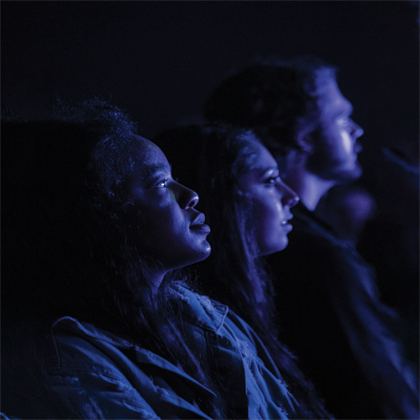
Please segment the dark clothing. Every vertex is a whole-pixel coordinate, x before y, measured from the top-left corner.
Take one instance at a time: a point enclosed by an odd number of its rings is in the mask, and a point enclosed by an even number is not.
[[[48,395],[67,412],[74,412],[87,418],[137,419],[178,418],[210,419],[209,414],[199,407],[197,401],[217,398],[214,392],[188,375],[181,367],[173,364],[156,354],[120,337],[70,317],[64,317],[54,323],[45,348],[45,366]],[[304,418],[304,413],[290,393],[270,355],[256,334],[247,324],[224,305],[192,292],[181,286],[174,286],[173,290],[176,300],[182,300],[185,331],[195,352],[208,358],[213,380],[221,380],[220,394],[227,406],[229,418],[272,419]]]
[[[411,222],[413,217],[408,217],[404,214],[393,220],[388,217],[377,217],[373,220],[368,222],[365,231],[357,248],[360,253],[375,269],[377,276],[377,283],[382,301],[395,310],[407,324],[406,334],[404,338],[404,346],[407,356],[418,371],[419,367],[419,334],[420,330],[419,291],[419,237],[418,214],[416,223]]]
[[[289,236],[289,246],[283,251],[268,257],[276,278],[276,303],[283,340],[298,357],[300,367],[314,383],[317,390],[325,400],[327,409],[338,418],[377,418],[408,419],[419,418],[418,379],[403,358],[398,343],[393,336],[399,329],[399,320],[395,313],[381,303],[378,299],[373,273],[366,263],[352,246],[339,239],[329,227],[300,204],[293,209],[294,217],[293,221],[294,229]]]

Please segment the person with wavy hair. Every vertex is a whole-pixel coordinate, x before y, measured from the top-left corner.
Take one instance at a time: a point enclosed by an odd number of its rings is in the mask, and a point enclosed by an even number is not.
[[[285,249],[288,243],[288,234],[292,229],[290,209],[298,203],[297,194],[284,184],[279,175],[279,169],[273,157],[252,131],[225,125],[179,127],[162,133],[153,139],[171,159],[175,167],[174,173],[181,181],[190,178],[195,178],[194,187],[199,193],[209,222],[212,226],[212,232],[209,238],[213,251],[208,259],[196,265],[203,291],[226,304],[252,326],[269,350],[281,373],[304,413],[304,418],[329,418],[330,414],[325,410],[311,383],[306,379],[296,364],[294,357],[279,339],[279,325],[273,301],[274,288],[263,257]],[[189,151],[188,155],[182,151]]]
[[[362,149],[359,140],[365,131],[352,118],[353,106],[340,90],[337,80],[337,68],[312,55],[286,59],[266,59],[243,68],[220,83],[204,104],[204,116],[211,123],[233,124],[254,130],[277,161],[282,179],[298,194],[301,202],[292,209],[294,227],[288,247],[282,252],[271,255],[267,260],[275,276],[275,304],[286,343],[300,360],[300,365],[325,399],[326,407],[339,418],[419,418],[419,395],[418,378],[408,357],[413,341],[406,339],[408,326],[400,316],[381,301],[373,271],[354,246],[344,240],[329,222],[318,217],[316,209],[322,197],[331,192],[334,186],[344,185],[360,178],[362,171],[358,156]]]
[[[306,417],[262,341],[248,324],[222,304],[195,293],[182,268],[206,259],[212,251],[207,239],[210,230],[203,213],[197,210],[198,194],[173,179],[168,159],[155,144],[135,134],[137,128],[119,109],[101,101],[87,101],[80,107],[68,108],[56,120],[44,122],[11,122],[2,124],[3,153],[8,155],[3,167],[3,241],[3,292],[2,323],[6,325],[2,345],[2,409],[6,415],[24,418],[205,418],[248,418],[257,419]]]

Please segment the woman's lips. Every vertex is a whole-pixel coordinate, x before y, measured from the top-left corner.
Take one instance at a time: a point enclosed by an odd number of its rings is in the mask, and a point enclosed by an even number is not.
[[[283,226],[290,225],[290,221],[292,220],[293,216],[288,216],[288,218],[287,219],[283,219],[281,222],[282,227]]]
[[[190,226],[190,229],[194,231],[194,232],[203,233],[210,233],[211,231],[210,227],[207,224],[203,223],[198,223],[200,224],[195,224]]]
[[[211,229],[210,228],[206,223],[205,225],[205,216],[203,213],[199,213],[190,226],[190,229],[198,233],[210,233]]]
[[[291,223],[290,222],[291,219],[286,219],[281,221],[281,226],[286,230],[289,232],[293,229],[293,227]]]

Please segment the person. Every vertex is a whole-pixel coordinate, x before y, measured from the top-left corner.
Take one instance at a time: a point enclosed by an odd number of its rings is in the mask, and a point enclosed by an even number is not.
[[[211,242],[213,251],[210,257],[196,266],[201,285],[201,290],[227,305],[252,326],[268,348],[294,396],[320,418],[329,418],[330,414],[324,409],[312,386],[304,377],[296,365],[293,357],[286,347],[281,344],[276,333],[277,326],[273,319],[275,311],[272,300],[273,286],[262,257],[282,250],[288,245],[288,234],[292,229],[290,209],[298,202],[297,194],[282,182],[277,164],[273,157],[251,130],[246,130],[230,126],[184,126],[165,131],[153,139],[168,155],[176,168],[174,174],[182,181],[192,178],[196,181],[193,188],[199,192],[208,222],[212,225]]]
[[[326,402],[326,408],[339,418],[419,418],[418,379],[404,356],[398,338],[398,330],[402,328],[399,317],[379,300],[373,272],[353,246],[340,238],[331,228],[313,213],[319,201],[333,186],[350,182],[360,178],[362,171],[357,157],[361,149],[358,139],[363,135],[363,129],[351,119],[353,108],[338,87],[335,68],[315,57],[304,56],[285,60],[268,60],[243,69],[220,84],[210,96],[204,107],[204,114],[207,120],[234,124],[247,128],[253,128],[278,162],[281,177],[300,197],[300,203],[293,208],[295,230],[291,233],[289,246],[282,252],[269,257],[270,265],[277,276],[275,302],[286,343],[297,356],[303,371],[310,377]]]
[[[249,325],[224,305],[193,292],[184,275],[178,269],[207,258],[212,250],[206,238],[210,231],[203,214],[196,209],[198,194],[173,179],[167,158],[155,144],[135,134],[135,125],[117,108],[95,99],[75,108],[68,107],[58,121],[7,123],[2,124],[3,153],[8,157],[4,167],[2,213],[5,239],[3,278],[5,306],[2,310],[2,319],[7,326],[7,334],[2,336],[6,355],[2,354],[2,412],[11,418],[205,418],[303,418],[302,411],[262,341]]]

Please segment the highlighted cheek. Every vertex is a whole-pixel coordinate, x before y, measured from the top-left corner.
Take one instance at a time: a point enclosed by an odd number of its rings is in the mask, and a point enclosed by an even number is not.
[[[347,132],[343,130],[341,134],[343,147],[346,153],[348,154],[352,153],[353,149],[353,144],[352,140],[350,136]]]

